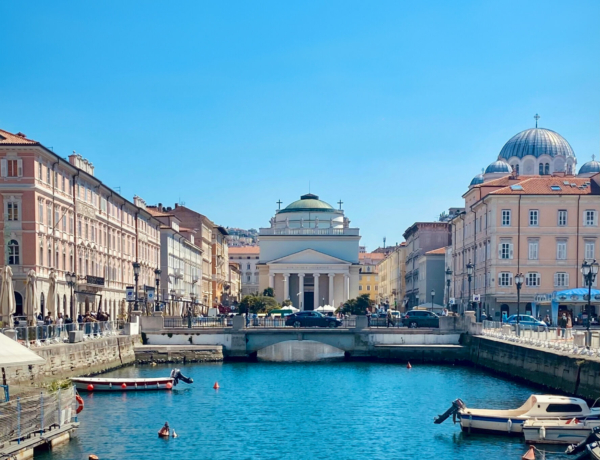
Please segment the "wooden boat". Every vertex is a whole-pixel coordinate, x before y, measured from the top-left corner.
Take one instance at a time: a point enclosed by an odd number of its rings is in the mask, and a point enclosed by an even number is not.
[[[526,443],[557,444],[576,444],[587,439],[595,427],[600,427],[600,419],[588,419],[552,420],[540,420],[536,419],[526,420],[523,424],[523,433]]]
[[[170,377],[162,378],[72,378],[71,380],[78,391],[86,391],[90,392],[103,391],[134,391],[157,390],[171,390],[174,385],[174,379]]]

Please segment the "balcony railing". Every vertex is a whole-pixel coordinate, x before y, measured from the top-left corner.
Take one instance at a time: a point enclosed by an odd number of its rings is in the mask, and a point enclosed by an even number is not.
[[[260,228],[260,236],[327,236],[329,235],[334,236],[359,236],[359,228]]]

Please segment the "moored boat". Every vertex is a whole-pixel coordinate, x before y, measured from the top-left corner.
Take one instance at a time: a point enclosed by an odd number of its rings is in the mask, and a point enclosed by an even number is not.
[[[533,419],[544,420],[569,420],[573,418],[591,420],[600,419],[600,408],[590,408],[583,399],[551,395],[531,395],[522,406],[516,409],[504,410],[478,409],[468,407],[460,400],[456,400],[448,411],[436,419],[435,423],[441,423],[451,415],[459,419],[462,430],[469,433],[474,432],[479,432],[505,434],[521,434],[523,430],[523,423],[527,420]]]
[[[180,380],[186,383],[193,383],[193,379],[187,377],[182,374],[179,369],[173,369],[169,377],[149,378],[120,378],[84,377],[72,378],[70,379],[78,391],[86,391],[90,392],[97,391],[136,391],[159,390],[170,390],[176,386]]]
[[[600,427],[600,419],[579,419],[576,418],[567,420],[542,420],[534,419],[526,420],[523,424],[523,435],[527,443],[544,444],[577,444],[587,439],[594,428]]]

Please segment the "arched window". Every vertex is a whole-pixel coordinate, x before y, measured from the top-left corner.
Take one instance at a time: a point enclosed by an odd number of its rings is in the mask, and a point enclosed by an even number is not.
[[[539,165],[539,175],[544,175],[544,165],[545,164],[541,163]]]
[[[550,167],[549,163],[546,163],[544,169],[544,173],[545,175],[549,175],[550,173]]]
[[[18,265],[20,264],[19,251],[19,245],[17,241],[13,239],[9,241],[8,246],[8,264],[11,265]]]
[[[14,296],[15,294],[15,303],[16,301],[15,308],[15,316],[21,316],[24,314],[23,311],[23,299],[22,295],[18,292],[15,291]]]
[[[45,317],[45,297],[43,291],[40,296],[40,310],[42,317]]]

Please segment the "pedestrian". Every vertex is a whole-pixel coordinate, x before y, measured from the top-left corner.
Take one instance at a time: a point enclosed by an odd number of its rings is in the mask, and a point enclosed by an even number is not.
[[[573,335],[572,336],[573,322],[572,317],[570,313],[568,316],[567,314],[567,326],[566,324],[567,336],[566,335],[567,340],[568,340],[572,339]]]
[[[558,337],[564,338],[565,336],[565,332],[567,325],[567,319],[566,314],[563,310],[563,312],[561,316],[558,321],[557,334]]]
[[[77,319],[77,323],[82,324],[84,322],[84,318],[81,313],[79,313]]]
[[[393,328],[395,325],[393,316],[391,310],[388,310],[387,313],[387,327],[391,326],[389,325],[391,324]]]
[[[448,316],[448,312],[447,308],[444,307],[442,311],[441,317],[442,316]]]
[[[369,328],[371,325],[371,313],[369,309],[367,309],[366,312],[367,322]]]

